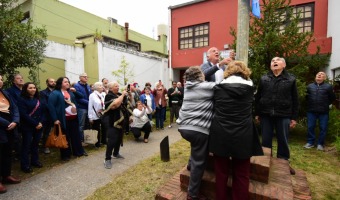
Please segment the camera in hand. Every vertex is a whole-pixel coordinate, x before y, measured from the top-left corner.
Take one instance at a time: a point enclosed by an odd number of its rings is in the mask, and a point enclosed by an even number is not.
[[[144,103],[143,101],[144,105],[147,105],[147,99],[144,99]]]
[[[127,92],[130,92],[130,84],[128,84],[127,87]]]

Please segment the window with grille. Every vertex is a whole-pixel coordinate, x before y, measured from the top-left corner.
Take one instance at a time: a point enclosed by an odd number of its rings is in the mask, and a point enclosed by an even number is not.
[[[179,49],[183,49],[196,48],[200,47],[209,46],[209,25],[210,24],[206,23],[205,24],[201,24],[187,27],[180,28],[179,31]]]
[[[298,25],[300,34],[302,32],[309,32],[313,31],[314,27],[314,3],[309,3],[311,4],[298,5],[293,7],[293,16],[296,17],[299,15],[300,19]],[[283,32],[287,24],[284,24],[280,26],[280,32]],[[288,23],[290,22],[286,20],[286,23]]]

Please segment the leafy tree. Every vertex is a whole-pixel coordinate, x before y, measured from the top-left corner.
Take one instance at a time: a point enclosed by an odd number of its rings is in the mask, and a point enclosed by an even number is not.
[[[39,85],[37,74],[39,69],[38,65],[43,62],[44,57],[43,53],[46,46],[45,42],[47,35],[45,28],[33,28],[30,19],[26,22],[22,22],[24,15],[19,6],[15,6],[18,0],[0,0],[0,74],[4,76],[7,80],[7,86],[11,83],[10,76],[18,72],[18,68],[29,68],[29,79]]]
[[[312,32],[299,32],[298,24],[300,17],[299,13],[293,14],[293,6],[290,6],[291,0],[262,0],[261,10],[262,16],[260,19],[250,15],[248,65],[252,71],[252,79],[256,85],[261,76],[270,70],[270,63],[272,58],[277,56],[285,58],[287,64],[286,68],[288,71],[296,76],[300,102],[300,116],[305,116],[305,101],[306,85],[313,81],[317,72],[321,69],[327,67],[331,54],[321,55],[319,46],[314,54],[308,53],[308,48],[311,43],[316,42]],[[231,46],[236,49],[237,37],[236,29],[231,26],[230,33],[234,38],[234,44]]]
[[[253,70],[252,79],[256,83],[263,74],[268,72],[270,64],[272,58],[277,56],[286,58],[287,68],[291,73],[295,74],[300,81],[307,83],[313,80],[317,71],[321,68],[326,67],[329,61],[330,55],[320,55],[319,50],[313,55],[310,55],[308,51],[308,46],[316,40],[313,36],[313,32],[299,32],[298,24],[300,17],[299,13],[295,14],[293,12],[293,7],[290,6],[291,0],[262,0],[261,10],[262,16],[260,19],[250,15],[249,40],[249,67]],[[233,36],[235,40],[233,46],[235,49],[237,40],[237,36],[235,28],[231,28],[230,32]],[[284,29],[281,27],[284,25]]]
[[[120,65],[119,69],[112,72],[113,75],[118,78],[117,82],[121,85],[127,85],[134,76],[134,74],[133,69],[129,68],[129,63],[125,60],[125,56],[122,56],[121,64]]]

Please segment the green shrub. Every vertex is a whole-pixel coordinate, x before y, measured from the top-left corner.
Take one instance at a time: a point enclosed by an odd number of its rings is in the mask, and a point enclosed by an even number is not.
[[[331,109],[330,108],[329,117],[328,129],[327,136],[327,140],[331,142],[335,142],[340,136],[340,110],[336,109],[333,105]]]

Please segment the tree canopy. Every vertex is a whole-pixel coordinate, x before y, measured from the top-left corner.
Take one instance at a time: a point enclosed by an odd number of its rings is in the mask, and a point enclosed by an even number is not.
[[[38,65],[43,62],[46,43],[47,33],[44,27],[40,28],[32,26],[29,16],[25,16],[21,9],[17,4],[18,0],[0,0],[0,74],[8,80],[10,79],[10,76],[16,73],[18,68],[29,68],[29,79],[37,83],[37,75]]]
[[[250,16],[249,39],[249,66],[252,70],[252,79],[256,83],[263,74],[268,72],[270,64],[272,58],[277,56],[286,58],[287,69],[300,79],[301,82],[309,82],[313,80],[317,71],[327,66],[330,55],[320,55],[319,50],[311,55],[308,51],[309,45],[315,41],[315,39],[312,32],[301,32],[299,27],[300,13],[297,9],[294,12],[294,7],[290,6],[291,0],[262,0],[261,8],[262,18],[257,18],[251,15]],[[237,41],[237,36],[235,28],[231,28],[230,32],[233,36],[236,44]],[[232,47],[236,47],[235,43]]]

